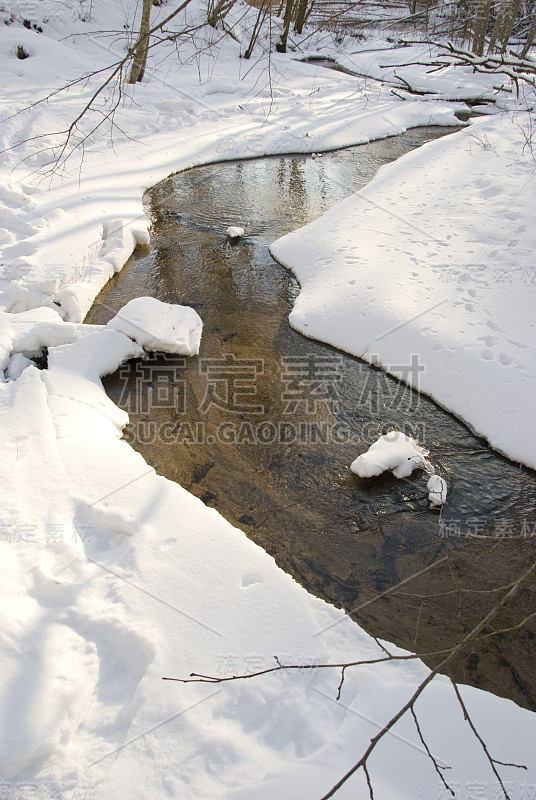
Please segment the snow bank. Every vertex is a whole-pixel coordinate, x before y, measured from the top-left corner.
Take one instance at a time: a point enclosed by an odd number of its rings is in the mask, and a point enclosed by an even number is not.
[[[342,53],[336,57],[337,62],[344,68],[361,75],[385,81],[397,87],[397,91],[407,98],[414,97],[408,90],[423,93],[423,101],[440,99],[447,100],[479,100],[484,106],[486,100],[492,103],[501,102],[502,98],[496,91],[497,78],[481,73],[477,73],[470,67],[445,66],[439,69],[432,69],[426,64],[445,57],[445,51],[426,42],[409,45],[403,43],[387,46],[385,40],[368,41],[362,52]]]
[[[128,415],[114,404],[105,393],[100,378],[115,371],[125,360],[143,355],[143,349],[122,333],[112,329],[92,330],[92,326],[84,326],[88,329],[85,335],[74,343],[48,348],[48,370],[42,375],[48,391],[48,402],[55,421],[56,434],[59,439],[68,436],[95,439],[106,439],[120,436],[124,427],[128,422]]]
[[[149,240],[148,228],[149,223],[141,213],[138,218],[129,223],[121,219],[104,222],[100,250],[95,256],[95,247],[91,244],[88,257],[82,259],[82,269],[77,276],[78,280],[72,283],[63,283],[54,291],[54,299],[63,308],[68,319],[81,322],[89,310],[96,296],[104,284],[117,272],[121,269],[137,245],[147,244]],[[66,239],[72,237],[70,228],[65,234]]]
[[[23,355],[30,359],[41,356],[46,348],[75,341],[80,337],[96,330],[92,328],[74,323],[65,323],[58,312],[49,307],[39,307],[28,311],[13,313],[7,313],[0,311],[0,371],[8,368],[10,361],[18,355]]]
[[[536,468],[536,427],[530,423],[535,402],[536,368],[533,310],[536,304],[536,279],[533,254],[536,250],[536,231],[532,222],[536,198],[533,156],[525,144],[530,131],[530,119],[520,113],[514,121],[509,116],[483,120],[452,136],[428,144],[383,169],[365,189],[338,204],[317,221],[275,242],[270,250],[277,259],[295,272],[302,288],[289,319],[297,330],[378,364],[399,377],[402,364],[408,381],[470,424],[475,431],[512,459]]]

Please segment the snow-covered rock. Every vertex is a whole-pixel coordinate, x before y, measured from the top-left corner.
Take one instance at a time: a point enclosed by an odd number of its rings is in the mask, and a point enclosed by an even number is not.
[[[426,460],[429,452],[421,447],[410,437],[398,431],[393,431],[382,436],[370,446],[367,452],[359,456],[350,466],[351,471],[360,477],[365,478],[381,475],[384,471],[391,471],[398,478],[408,477],[416,468],[426,468],[428,464]]]
[[[150,297],[140,297],[130,301],[108,322],[108,326],[126,335],[138,343],[147,351],[159,351],[191,356],[196,355],[199,351],[202,329],[202,320],[193,308],[165,303]]]

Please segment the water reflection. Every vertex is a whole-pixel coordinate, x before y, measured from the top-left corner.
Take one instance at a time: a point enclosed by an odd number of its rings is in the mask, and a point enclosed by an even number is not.
[[[175,175],[146,194],[153,225],[152,248],[133,261],[101,292],[88,321],[104,322],[130,298],[146,294],[196,307],[205,324],[200,358],[191,360],[159,357],[131,363],[105,381],[108,393],[132,418],[124,437],[162,474],[177,481],[218,510],[274,556],[279,564],[312,592],[348,610],[369,631],[412,650],[431,653],[461,639],[497,600],[536,555],[533,535],[535,476],[500,457],[443,410],[377,369],[299,335],[288,326],[287,315],[298,290],[294,277],[270,258],[267,245],[277,237],[317,217],[332,204],[368,182],[379,167],[442,131],[414,131],[399,137],[315,158],[279,157],[214,165]],[[522,629],[482,639],[453,666],[454,676],[536,708],[534,625],[529,621]],[[361,482],[349,473],[348,464],[379,435],[395,427],[413,435],[431,450],[436,468],[449,480],[450,496],[442,517],[429,510],[422,475],[398,482],[392,475]],[[535,585],[527,586],[494,624],[502,630],[516,625],[534,609]],[[245,227],[246,237],[232,245],[223,234],[229,224]]]

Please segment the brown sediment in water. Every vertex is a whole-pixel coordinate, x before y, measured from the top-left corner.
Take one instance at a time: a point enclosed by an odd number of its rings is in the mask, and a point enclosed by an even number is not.
[[[275,238],[314,219],[335,202],[369,181],[378,167],[443,131],[431,129],[316,158],[292,156],[210,165],[173,176],[147,193],[148,210],[153,220],[152,248],[109,283],[97,300],[87,321],[105,322],[130,298],[146,294],[195,307],[205,323],[199,359],[158,356],[132,362],[104,381],[108,394],[131,415],[125,437],[159,473],[178,482],[214,508],[275,557],[277,563],[310,591],[345,609],[369,632],[417,653],[444,650],[463,638],[536,558],[535,474],[504,460],[448,413],[379,370],[291,330],[287,317],[299,288],[291,274],[271,260],[267,247]],[[535,584],[527,584],[479,640],[452,665],[452,677],[512,699],[529,708],[536,709],[535,634],[533,620],[515,628],[536,609]],[[449,500],[441,514],[428,508],[425,476],[418,472],[401,482],[389,474],[362,482],[350,473],[347,465],[379,435],[395,428],[405,431],[430,449],[435,467],[449,482]],[[228,225],[242,225],[247,235],[234,245],[223,234]],[[427,656],[430,665],[441,659]]]

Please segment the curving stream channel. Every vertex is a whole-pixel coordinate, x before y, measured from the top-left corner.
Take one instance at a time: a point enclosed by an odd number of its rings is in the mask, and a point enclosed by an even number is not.
[[[286,318],[299,289],[295,277],[271,258],[268,247],[276,238],[316,218],[337,201],[369,182],[381,165],[452,129],[415,129],[401,136],[314,157],[298,155],[219,163],[176,174],[146,193],[147,211],[153,222],[151,249],[140,250],[99,295],[86,321],[103,324],[131,298],[144,295],[195,307],[205,323],[200,355],[196,360],[161,355],[129,363],[103,381],[110,397],[131,415],[124,436],[160,474],[178,482],[243,530],[309,591],[344,609],[371,634],[418,653],[434,653],[460,641],[523,573],[536,553],[536,475],[498,455],[461,422],[429,400],[370,365],[292,331]],[[521,624],[536,608],[536,583],[523,584],[516,597],[451,667],[454,678],[510,698],[536,711],[536,621]],[[381,434],[399,428],[430,449],[436,470],[446,477],[451,494],[441,516],[428,508],[425,477],[419,471],[404,481],[389,475],[362,481],[349,472],[349,463]],[[233,244],[224,235],[227,225],[243,225],[247,235]],[[441,658],[431,655],[422,659],[432,666]]]

